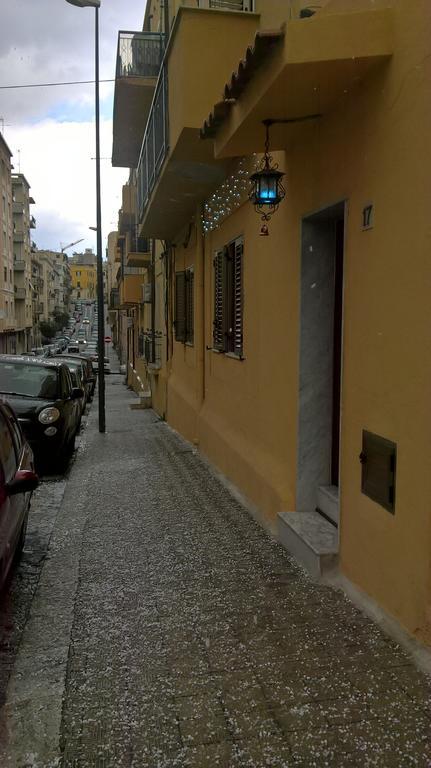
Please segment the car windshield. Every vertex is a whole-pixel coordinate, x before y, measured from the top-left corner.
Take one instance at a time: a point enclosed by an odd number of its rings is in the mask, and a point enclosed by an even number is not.
[[[8,393],[50,400],[57,398],[58,394],[58,378],[56,369],[41,366],[10,362],[2,362],[0,365],[0,388],[3,393]]]

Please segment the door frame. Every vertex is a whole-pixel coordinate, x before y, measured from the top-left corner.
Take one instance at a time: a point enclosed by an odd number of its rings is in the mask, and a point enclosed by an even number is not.
[[[342,217],[344,222],[343,245],[343,280],[341,288],[341,305],[342,309],[340,349],[339,466],[341,470],[343,413],[343,371],[345,310],[346,246],[349,209],[347,198],[342,198],[319,207],[302,215],[300,221],[299,311],[298,324],[299,343],[298,348],[298,395],[297,440],[296,497],[296,511],[314,512],[317,506],[317,493],[320,486],[331,486],[332,422],[332,409],[333,385],[326,386],[326,394],[331,404],[330,408],[331,416],[326,427],[322,423],[320,433],[322,441],[326,441],[326,449],[320,444],[313,445],[313,424],[310,428],[311,418],[307,426],[305,399],[307,395],[304,385],[304,371],[307,377],[305,358],[306,343],[304,343],[307,330],[304,330],[307,311],[304,300],[305,271],[307,267],[305,262],[306,236],[305,225],[309,223],[334,220]],[[333,337],[334,292],[327,325],[325,326],[328,339]],[[329,368],[333,376],[333,361],[331,356]],[[324,373],[322,375],[321,388],[325,389]],[[308,377],[312,387],[314,377]],[[326,260],[329,270],[332,262]],[[335,268],[335,242],[333,264]],[[335,292],[335,278],[332,286]],[[319,395],[316,393],[316,405]],[[328,370],[326,384],[329,380]],[[341,484],[339,471],[339,488]],[[307,364],[312,368],[312,362]]]

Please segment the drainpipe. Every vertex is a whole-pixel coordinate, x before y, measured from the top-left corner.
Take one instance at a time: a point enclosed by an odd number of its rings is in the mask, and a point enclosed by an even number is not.
[[[165,51],[167,46],[169,35],[169,0],[164,0],[164,35],[165,35],[164,39],[164,43]]]
[[[203,204],[198,216],[197,231],[197,255],[199,262],[199,270],[200,278],[197,287],[199,294],[198,293],[201,335],[201,339],[199,359],[200,375],[200,390],[199,394],[200,400],[200,408],[203,404],[205,399],[205,376],[206,354],[206,334],[205,311],[205,236],[201,224],[203,212]]]
[[[136,367],[135,352],[135,323],[136,315],[134,310],[133,312],[132,318],[133,320],[133,324],[131,329],[132,331],[132,364],[134,371]]]
[[[152,362],[155,363],[156,361],[156,312],[155,299],[156,295],[155,282],[156,277],[155,268],[156,244],[155,238],[152,241],[152,254],[151,259],[152,265],[151,274],[152,272],[151,295],[151,334],[152,356]],[[167,0],[165,0],[166,5]]]

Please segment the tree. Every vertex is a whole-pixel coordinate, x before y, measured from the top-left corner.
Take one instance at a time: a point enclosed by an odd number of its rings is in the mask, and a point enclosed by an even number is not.
[[[57,328],[55,323],[51,321],[41,321],[39,325],[40,331],[43,337],[47,339],[51,339],[54,338],[57,331]]]
[[[70,317],[69,313],[64,310],[60,310],[56,309],[52,314],[53,322],[56,327],[56,331],[62,330],[68,324]]]

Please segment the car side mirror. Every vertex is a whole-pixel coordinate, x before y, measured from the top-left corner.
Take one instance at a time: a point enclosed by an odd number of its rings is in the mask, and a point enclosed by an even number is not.
[[[71,399],[74,400],[79,399],[84,397],[84,392],[82,388],[78,387],[74,387],[71,391]]]
[[[36,489],[39,484],[39,478],[35,472],[28,470],[18,470],[13,478],[6,486],[6,491],[8,496],[12,496],[17,494],[30,492]]]

